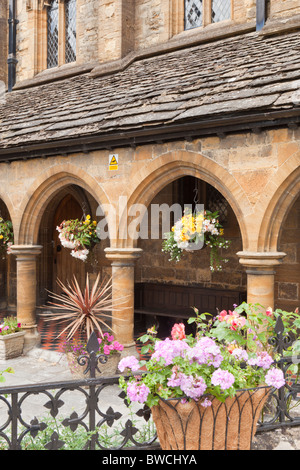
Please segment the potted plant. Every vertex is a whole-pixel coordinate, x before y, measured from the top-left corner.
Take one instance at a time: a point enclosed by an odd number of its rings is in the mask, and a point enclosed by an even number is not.
[[[224,230],[218,219],[219,215],[218,212],[214,212],[206,211],[193,214],[189,211],[186,211],[183,217],[177,221],[170,232],[165,234],[166,238],[163,242],[163,246],[162,251],[170,253],[170,261],[179,261],[185,251],[192,251],[200,249],[204,246],[210,247],[210,269],[212,272],[216,270],[221,272],[222,268],[222,262],[227,262],[228,260],[220,256],[219,250],[229,248],[229,241],[223,238]]]
[[[22,330],[21,325],[15,317],[11,316],[3,319],[0,325],[0,359],[5,360],[14,358],[20,356],[23,352],[25,331]]]
[[[1,217],[0,218],[0,251],[3,253],[10,253],[10,248],[13,243],[14,239],[12,222],[10,220],[6,221]]]
[[[107,332],[103,332],[103,338],[97,337],[98,344],[96,353],[99,355],[106,356],[107,360],[104,366],[102,366],[100,371],[96,372],[96,376],[98,377],[106,375],[113,375],[116,373],[118,364],[120,360],[120,354],[123,349],[123,345],[118,342],[113,336]],[[61,349],[66,355],[71,373],[80,378],[84,378],[86,374],[86,364],[85,357],[88,356],[87,346],[86,342],[76,338],[72,338],[72,340],[67,340],[62,343]]]
[[[112,370],[116,371],[117,365],[123,346],[118,343],[113,337],[102,329],[112,330],[106,319],[112,320],[111,310],[113,310],[112,295],[112,287],[111,278],[101,281],[99,273],[92,287],[90,289],[89,276],[87,273],[85,290],[82,292],[78,282],[74,275],[73,282],[65,286],[62,282],[58,280],[58,284],[62,290],[62,294],[49,293],[56,302],[48,302],[52,310],[41,315],[46,317],[46,321],[51,321],[67,323],[58,336],[59,337],[66,333],[66,342],[63,346],[64,350],[67,354],[70,370],[81,370],[80,367],[76,367],[77,359],[84,354],[86,342],[76,340],[76,335],[85,336],[87,341],[94,331],[98,336],[98,352],[107,355],[107,364],[104,368],[106,374]],[[121,298],[116,301],[122,303]]]
[[[58,226],[56,228],[59,233],[59,238],[63,246],[72,250],[71,253],[72,256],[83,261],[87,259],[89,252],[99,241],[96,231],[97,222],[95,220],[91,220],[91,216],[87,214],[85,220],[73,219],[65,220]]]
[[[141,337],[141,341],[148,344],[142,352],[151,349],[152,355],[149,361],[138,361],[133,355],[122,359],[118,367],[121,373],[128,369],[132,374],[127,381],[122,375],[119,380],[119,385],[125,392],[128,400],[143,403],[151,409],[161,447],[165,450],[195,450],[212,449],[216,450],[233,449],[250,449],[260,412],[273,387],[280,388],[285,384],[283,372],[274,365],[274,359],[257,343],[254,332],[250,331],[247,319],[236,312],[222,312],[214,319],[207,320],[207,314],[200,314],[195,308],[196,316],[190,319],[190,323],[196,323],[196,334],[186,336],[184,324],[175,324],[171,332],[171,337],[161,341],[151,332]],[[251,350],[246,349],[250,341]],[[140,370],[144,366],[145,371]]]

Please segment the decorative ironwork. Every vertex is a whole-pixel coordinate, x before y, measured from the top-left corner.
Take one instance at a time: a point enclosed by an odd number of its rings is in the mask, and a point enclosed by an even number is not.
[[[285,386],[281,388],[275,393],[273,393],[269,405],[266,409],[264,415],[264,420],[260,424],[258,431],[260,432],[287,426],[300,425],[300,416],[293,416],[290,410],[290,406],[293,400],[300,400],[300,385],[293,378],[293,376],[290,372],[291,367],[296,367],[300,373],[300,356],[285,356],[285,352],[291,347],[295,339],[293,335],[288,334],[284,334],[284,326],[280,315],[277,319],[275,327],[275,336],[270,338],[269,339],[269,344],[274,348],[274,352],[281,358],[277,361],[277,366],[282,370],[286,379]]]
[[[65,58],[65,62],[68,63],[76,61],[76,0],[68,0],[65,4]]]
[[[221,21],[226,20],[231,18],[231,0],[212,0],[211,20],[213,24],[214,23]]]
[[[201,0],[185,0],[185,30],[191,29],[197,27],[202,26],[203,10],[203,1]]]
[[[51,4],[48,8],[47,17],[47,67],[50,68],[58,66],[58,0],[51,0]]]
[[[87,349],[88,353],[86,374],[87,378],[79,380],[0,388],[0,450],[8,449],[17,450],[27,448],[28,439],[36,441],[43,432],[50,431],[43,448],[50,450],[64,449],[67,444],[62,431],[67,429],[73,435],[84,432],[84,440],[81,449],[92,449],[115,450],[125,448],[142,449],[159,448],[151,419],[150,409],[137,404],[129,406],[124,393],[118,386],[119,376],[95,378],[99,362],[104,363],[106,358],[98,354],[95,339],[92,335],[88,343]],[[290,401],[296,398],[300,391],[300,385],[288,380],[286,385],[279,390],[274,392],[264,413],[264,418],[259,422],[257,433],[286,426],[300,426],[300,416],[293,416],[289,409]],[[278,318],[275,330],[275,337],[270,340],[277,353],[282,354],[289,346],[292,340],[283,335],[283,325]],[[287,378],[291,365],[300,364],[300,356],[283,357],[277,362]],[[61,419],[61,425],[55,429],[51,429],[45,416],[46,411],[53,419]],[[28,409],[28,403],[32,405],[32,400],[37,400],[35,408],[35,416],[30,416]],[[150,429],[144,437],[142,432],[146,423]],[[110,444],[106,443],[108,433],[110,438]]]

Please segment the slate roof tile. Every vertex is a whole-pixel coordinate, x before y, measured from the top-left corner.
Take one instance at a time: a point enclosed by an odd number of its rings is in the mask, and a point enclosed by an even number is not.
[[[216,116],[228,117],[237,116],[244,112],[253,113],[295,108],[300,105],[300,34],[296,32],[264,38],[255,32],[184,49],[136,61],[123,70],[102,77],[87,73],[66,79],[25,89],[16,90],[6,96],[6,102],[0,105],[0,149],[23,146],[27,144],[48,142],[68,138],[137,130],[143,128],[154,129],[158,126],[164,126],[196,120],[204,122]]]

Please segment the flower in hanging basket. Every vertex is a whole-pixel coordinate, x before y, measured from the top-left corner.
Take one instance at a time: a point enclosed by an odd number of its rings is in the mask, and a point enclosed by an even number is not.
[[[9,221],[5,221],[0,216],[0,250],[9,254],[11,252],[10,248],[14,241],[13,229],[12,222],[8,220]]]
[[[193,214],[187,211],[182,218],[178,220],[172,228],[171,232],[165,234],[166,238],[163,242],[163,246],[162,251],[170,253],[170,260],[178,262],[181,258],[184,251],[193,251],[201,249],[205,245],[210,247],[210,267],[211,271],[222,270],[222,262],[229,261],[220,257],[219,250],[223,248],[226,249],[229,247],[229,241],[223,238],[223,228],[218,219],[218,212],[212,213],[208,211]]]
[[[60,225],[56,227],[56,228],[59,233],[59,238],[61,243],[64,247],[72,250],[71,253],[72,256],[85,262],[89,253],[93,246],[100,241],[99,240],[96,231],[97,222],[90,219],[92,218],[88,214],[85,219],[86,220],[72,219],[63,221]]]

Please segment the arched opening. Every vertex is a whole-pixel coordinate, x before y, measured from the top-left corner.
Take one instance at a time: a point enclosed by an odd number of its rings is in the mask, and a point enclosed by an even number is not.
[[[208,312],[213,315],[217,313],[217,309],[234,309],[233,304],[237,304],[246,299],[246,275],[243,268],[240,264],[236,253],[242,249],[242,239],[241,232],[237,218],[228,200],[213,186],[207,182],[192,175],[185,175],[175,179],[160,189],[147,206],[147,219],[148,237],[139,239],[137,245],[143,249],[143,253],[136,263],[135,276],[135,316],[136,330],[142,330],[153,324],[159,325],[159,333],[161,337],[169,335],[171,326],[176,322],[182,321],[186,323],[186,319],[194,313],[192,307],[198,308],[200,312]],[[161,211],[158,219],[153,218],[153,208],[178,204],[183,207],[190,204],[193,208],[195,203],[203,204],[205,209],[213,212],[218,211],[226,239],[230,240],[230,248],[223,253],[228,260],[221,271],[211,272],[210,267],[210,247],[205,247],[193,252],[186,252],[179,262],[170,261],[168,254],[162,251],[162,246],[164,231]],[[158,229],[154,233],[160,233],[158,237],[153,239],[153,224],[158,224]],[[170,229],[177,220],[171,219],[173,215],[170,211]]]
[[[94,197],[87,191],[75,184],[71,184],[64,187],[54,195],[47,205],[41,218],[38,235],[38,244],[43,246],[42,252],[39,258],[38,271],[38,293],[37,297],[38,305],[44,305],[49,299],[49,292],[61,292],[57,284],[57,278],[65,284],[72,280],[74,274],[80,286],[83,290],[86,280],[87,272],[91,281],[95,278],[100,271],[103,278],[110,273],[110,264],[104,255],[104,248],[109,246],[109,239],[103,240],[92,249],[86,261],[84,262],[71,256],[71,250],[62,246],[58,236],[57,226],[64,220],[75,219],[82,220],[89,214],[93,220],[99,220],[96,214],[97,213],[98,203]]]
[[[275,281],[275,307],[288,311],[293,311],[298,307],[300,307],[300,194],[295,199],[285,216],[282,222],[278,238],[278,250],[287,254],[282,263],[276,270]]]
[[[3,312],[3,316],[15,312],[16,308],[16,266],[15,257],[11,256],[7,251],[1,242],[0,249],[0,311]],[[0,199],[0,216],[1,222],[6,223],[7,221],[11,222],[11,217],[8,209],[6,205],[2,199]]]

